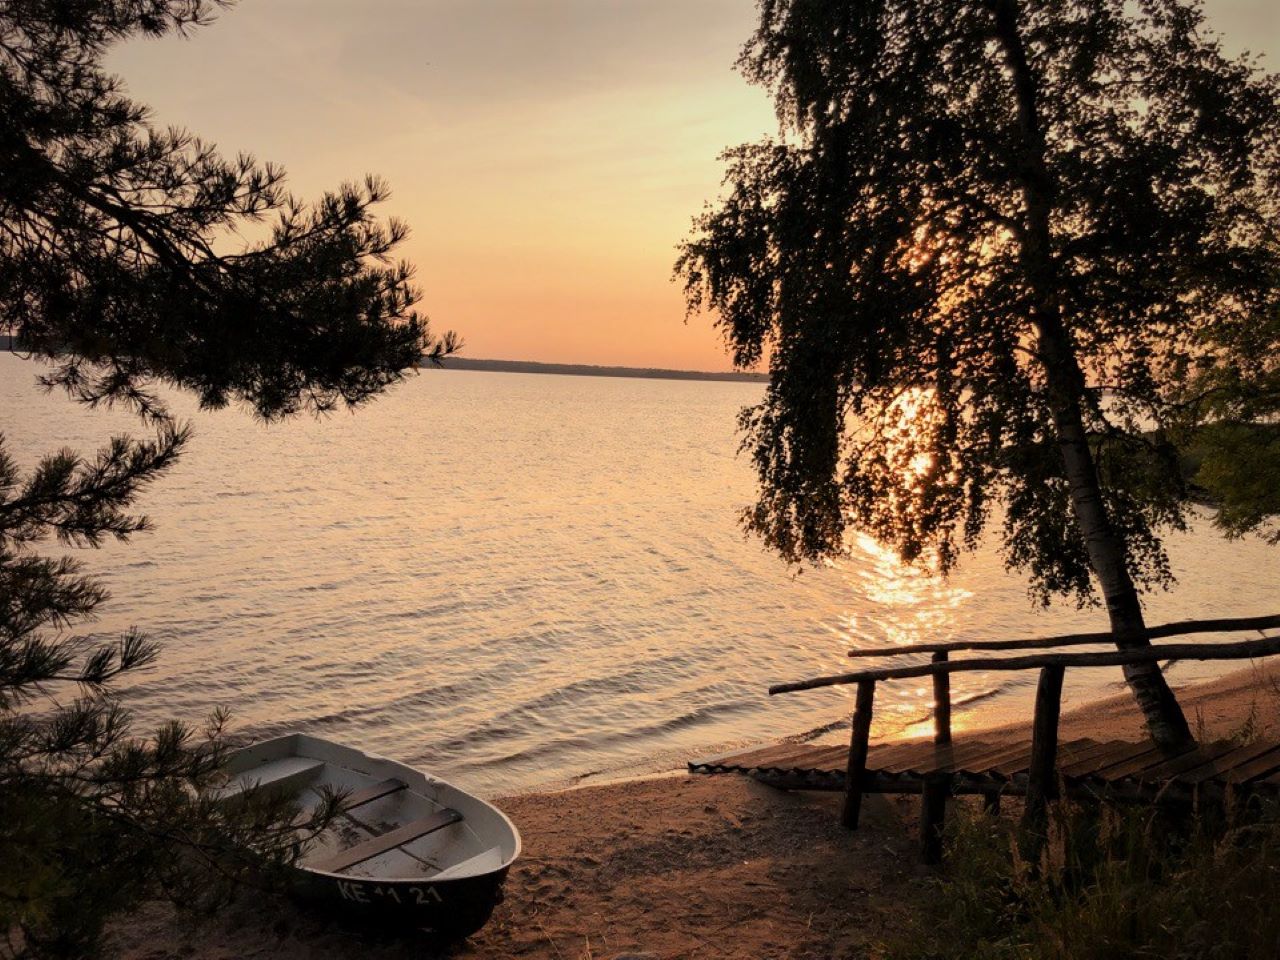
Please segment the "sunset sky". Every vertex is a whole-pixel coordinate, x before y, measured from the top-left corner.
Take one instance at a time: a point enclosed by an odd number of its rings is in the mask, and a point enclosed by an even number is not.
[[[408,221],[414,230],[402,253],[418,267],[424,309],[438,329],[459,331],[471,357],[706,369],[729,367],[718,335],[705,317],[685,324],[682,291],[670,280],[675,251],[693,216],[719,190],[721,149],[774,131],[770,102],[731,68],[756,19],[751,0],[244,0],[188,40],[137,41],[117,51],[111,61],[136,97],[154,106],[157,123],[185,125],[231,154],[244,150],[287,166],[293,190],[306,197],[370,171],[390,180],[394,196],[384,209]],[[1208,15],[1234,52],[1247,46],[1280,68],[1280,5],[1273,0],[1206,0]]]

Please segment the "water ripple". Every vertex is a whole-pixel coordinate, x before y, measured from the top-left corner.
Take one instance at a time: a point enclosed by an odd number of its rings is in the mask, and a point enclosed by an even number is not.
[[[202,412],[180,397],[176,412],[195,421],[196,437],[182,463],[144,498],[157,532],[82,556],[114,595],[93,629],[106,637],[136,622],[164,644],[160,662],[128,687],[128,703],[144,726],[173,715],[195,719],[228,705],[247,736],[305,728],[419,764],[488,792],[508,793],[621,767],[652,755],[689,756],[718,744],[778,738],[843,740],[853,700],[848,687],[769,699],[769,683],[851,669],[850,647],[1097,629],[1098,613],[1035,608],[993,550],[972,556],[949,584],[906,569],[868,540],[853,543],[848,559],[797,575],[738,530],[735,517],[754,494],[750,465],[735,458],[734,414],[760,396],[756,385],[442,372],[416,377],[358,414],[265,427],[236,411]],[[1223,593],[1242,599],[1231,613],[1267,613],[1277,606],[1280,554],[1252,541],[1228,545],[1206,529],[1175,538],[1172,553],[1184,587],[1150,601],[1155,620],[1220,614]],[[0,405],[24,414],[1,425],[20,463],[64,444],[88,451],[114,432],[139,429],[120,412],[82,410],[34,388],[35,367],[10,355],[0,357]],[[957,725],[1029,718],[1035,675],[991,673],[953,677]],[[929,719],[929,684],[912,681],[878,686],[876,736],[913,732]],[[1113,673],[1079,671],[1068,679],[1068,704],[1115,692]],[[1206,669],[1179,664],[1179,677],[1196,678]]]

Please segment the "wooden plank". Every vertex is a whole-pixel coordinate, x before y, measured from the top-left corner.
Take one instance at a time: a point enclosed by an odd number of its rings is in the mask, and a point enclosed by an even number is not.
[[[934,745],[930,740],[914,739],[870,747],[867,766],[882,769],[904,757],[913,756],[922,749],[932,749]]]
[[[1059,765],[1059,772],[1063,777],[1085,779],[1100,776],[1102,771],[1129,761],[1140,755],[1157,752],[1158,748],[1149,742],[1110,741],[1101,745],[1101,749],[1086,757],[1079,758]]]
[[[1101,781],[1109,781],[1113,779],[1116,770],[1135,761],[1145,758],[1144,766],[1162,759],[1167,759],[1168,755],[1164,750],[1153,743],[1140,744],[1144,749],[1119,752],[1103,766],[1102,761],[1087,775],[1080,778]]]
[[[734,758],[741,755],[741,751],[729,751],[729,752],[695,758],[687,762],[688,769],[693,772],[698,772],[722,769]]]
[[[1012,744],[994,744],[982,741],[971,741],[940,748],[935,746],[919,752],[914,756],[905,758],[887,771],[892,773],[925,775],[935,773],[959,773],[969,775],[978,775],[985,773],[991,761],[1003,759],[1013,752],[1029,748],[1029,741]]]
[[[1171,757],[1149,742],[1078,740],[1060,744],[1056,774],[1067,779],[1112,782],[1135,779],[1150,783],[1170,781],[1191,785],[1212,781],[1242,783],[1252,780],[1280,784],[1280,743],[1261,741],[1241,746],[1219,743],[1185,750]],[[897,780],[921,779],[930,774],[953,774],[970,780],[990,776],[1005,780],[1024,772],[1030,763],[1030,745],[1026,741],[1015,744],[965,741],[940,748],[929,740],[914,740],[869,746],[865,771],[883,781],[871,789],[887,788]],[[825,789],[837,789],[847,774],[847,749],[842,746],[782,743],[726,755],[713,764],[690,763],[690,769],[724,769],[746,774],[755,769],[789,775],[788,784],[821,784]],[[363,803],[362,793],[393,792],[393,780],[350,796],[348,805]]]
[[[429,816],[412,822],[346,849],[320,862],[307,864],[308,868],[330,873],[336,873],[383,854],[398,847],[463,820],[462,814],[450,808],[445,808]]]
[[[1200,766],[1234,750],[1234,745],[1229,742],[1222,741],[1198,746],[1176,758],[1168,759],[1143,771],[1138,777],[1143,781],[1149,783],[1158,783],[1171,780],[1181,773]]]
[[[352,793],[344,799],[340,809],[344,813],[405,789],[407,789],[407,784],[397,778],[390,778],[379,783]]]
[[[1109,667],[1174,660],[1211,661],[1253,659],[1280,654],[1280,636],[1258,640],[1216,644],[1186,643],[1093,653],[1063,653],[997,658],[987,657],[860,671],[774,685],[769,688],[770,695],[858,683],[864,681],[914,678],[944,673],[983,671],[1011,671],[1042,668],[1051,666],[1064,668]]]
[[[796,751],[805,749],[806,745],[785,741],[775,743],[732,758],[732,765],[746,769],[768,766],[795,753]]]
[[[356,808],[408,788],[406,783],[394,778],[382,781],[382,782],[352,793],[346,796],[336,812],[345,814]],[[313,811],[303,809],[293,821],[294,827],[303,828],[312,821]],[[321,796],[319,789],[312,787],[310,791]]]
[[[1185,747],[1171,754],[1153,745],[1151,749],[1134,757],[1126,762],[1114,765],[1092,775],[1092,777],[1109,783],[1113,783],[1132,778],[1140,778],[1146,770],[1161,765],[1169,760],[1186,754],[1194,750],[1195,746]]]
[[[968,640],[858,649],[849,651],[849,657],[874,657],[972,650],[1044,649],[1064,646],[1109,643],[1115,642],[1111,631],[1096,632],[1024,639],[975,641]],[[1236,632],[1280,628],[1280,615],[1256,617],[1182,621],[1148,627],[1148,640],[1210,632]]]
[[[905,751],[891,763],[879,763],[876,768],[890,774],[919,773],[935,769],[941,758],[949,758],[954,748],[950,746],[939,747],[930,741],[919,741],[913,745],[913,750]]]
[[[720,757],[716,765],[734,769],[749,770],[755,766],[757,759],[778,755],[781,749],[787,749],[792,745],[788,744],[771,743],[767,745],[751,748],[736,754],[731,754]]]
[[[846,770],[846,790],[842,813],[842,824],[849,829],[855,829],[858,825],[872,716],[874,707],[875,681],[869,680],[858,684],[855,708],[851,726],[851,742]]]
[[[952,771],[969,777],[986,775],[992,763],[997,762],[1008,756],[1010,752],[1025,749],[1029,750],[1030,740],[1016,742],[1011,744],[1007,742],[997,743],[985,742],[984,749],[971,756],[960,756],[958,765]]]
[[[1093,770],[1128,757],[1150,748],[1150,744],[1113,740],[1097,743],[1089,747],[1072,744],[1070,750],[1061,750],[1057,770],[1059,776],[1073,776],[1081,772],[1087,774]]]
[[[1240,764],[1221,778],[1224,782],[1234,784],[1246,783],[1252,780],[1266,776],[1280,768],[1280,744],[1276,744],[1275,748],[1250,761]]]
[[[1083,737],[1070,740],[1063,740],[1059,742],[1060,757],[1065,750],[1078,751],[1102,745],[1108,742],[1115,742],[1113,741],[1101,741],[1088,737]]]
[[[1025,742],[1005,752],[1001,757],[988,762],[988,769],[984,772],[998,777],[1009,779],[1018,774],[1025,773],[1030,762],[1033,746],[1031,742]]]
[[[797,745],[793,743],[771,744],[767,747],[748,751],[740,755],[723,758],[722,765],[746,771],[757,768],[768,768],[775,760],[788,757],[796,751]]]
[[[746,773],[758,767],[765,768],[786,760],[795,752],[795,769],[824,769],[844,773],[848,747],[835,745],[827,746],[808,744],[775,743],[751,748],[738,753],[729,753],[689,762],[689,768],[696,773],[702,770],[722,770]],[[892,757],[914,752],[925,746],[933,748],[929,741],[914,740],[869,746],[868,767],[876,767],[874,761],[881,757]],[[798,754],[806,750],[812,752],[802,759]]]
[[[1078,764],[1106,752],[1109,747],[1108,742],[1101,742],[1090,739],[1081,739],[1059,743],[1057,768],[1060,772],[1067,764]]]
[[[980,755],[970,758],[964,762],[962,769],[955,771],[967,777],[991,775],[994,767],[1020,757],[1025,759],[1030,753],[1030,740],[994,745]]]
[[[896,772],[929,776],[949,768],[955,761],[958,748],[950,743],[945,745],[932,745],[928,751],[921,754],[908,770],[891,771]]]
[[[757,760],[753,765],[753,769],[784,771],[793,771],[809,769],[813,768],[812,759],[814,754],[818,752],[812,745],[799,745],[793,744],[785,751],[771,756],[766,760]]]
[[[949,762],[935,764],[935,772],[946,773],[969,773],[980,769],[984,759],[1008,748],[1008,744],[995,745],[988,741],[966,741],[952,747]]]
[[[1229,752],[1201,765],[1179,773],[1174,779],[1180,783],[1195,785],[1220,778],[1235,768],[1253,760],[1276,748],[1275,742],[1260,741],[1239,746]]]
[[[843,772],[846,765],[847,747],[841,746],[831,746],[823,748],[816,749],[807,764],[806,769],[822,772]]]

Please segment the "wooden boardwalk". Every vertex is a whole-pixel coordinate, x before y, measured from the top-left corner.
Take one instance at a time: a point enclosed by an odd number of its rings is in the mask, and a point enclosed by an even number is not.
[[[841,823],[855,830],[864,793],[915,793],[921,796],[921,854],[926,863],[937,863],[942,855],[942,835],[948,798],[957,794],[982,794],[989,810],[998,809],[1002,795],[1024,796],[1020,832],[1024,858],[1036,863],[1048,835],[1048,803],[1060,794],[1146,803],[1174,802],[1193,797],[1212,802],[1233,797],[1280,793],[1280,742],[1192,744],[1167,730],[1163,749],[1150,742],[1075,740],[1061,743],[1058,736],[1063,686],[1067,669],[1128,667],[1176,660],[1231,661],[1280,655],[1280,636],[1230,643],[1147,646],[1094,653],[1057,653],[950,660],[951,652],[963,650],[1036,650],[1106,642],[1111,634],[1097,633],[1013,640],[974,640],[851,650],[850,657],[882,657],[929,653],[932,662],[874,668],[772,685],[770,695],[855,684],[856,692],[849,747],[783,743],[689,763],[694,773],[740,773],[785,789],[844,790]],[[952,743],[950,679],[955,672],[1020,670],[1040,670],[1030,734],[1024,742],[978,740]],[[928,676],[933,681],[934,740],[871,745],[870,738],[878,683]],[[1148,628],[1150,638],[1280,628],[1280,615],[1181,622]]]
[[[1077,740],[1060,742],[1055,773],[1071,792],[1102,793],[1137,800],[1162,795],[1172,798],[1206,790],[1222,792],[1231,788],[1273,793],[1280,790],[1280,741],[1262,741],[1241,745],[1227,741],[1202,744],[1170,757],[1148,742]],[[1032,741],[1010,742],[968,741],[940,746],[927,739],[869,746],[861,792],[921,793],[925,782],[945,777],[953,794],[1018,795],[1025,794],[1032,754]],[[783,743],[690,762],[689,771],[700,774],[741,774],[783,789],[846,791],[849,747]]]

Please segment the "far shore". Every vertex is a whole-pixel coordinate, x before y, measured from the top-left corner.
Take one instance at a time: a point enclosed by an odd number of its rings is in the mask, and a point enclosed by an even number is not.
[[[656,368],[593,365],[448,357],[442,361],[440,369],[514,373],[643,379],[768,383],[768,374],[736,371],[698,371]]]
[[[492,372],[620,378],[676,380],[686,381],[768,383],[768,374],[740,371],[700,371],[658,368],[595,365],[488,359],[451,356],[443,360],[437,369]],[[12,335],[0,334],[0,352],[21,353]],[[431,368],[429,364],[424,363],[424,368]]]
[[[740,777],[667,775],[498,800],[522,830],[526,849],[508,879],[506,898],[486,928],[446,956],[534,960],[608,960],[631,953],[654,960],[869,957],[891,936],[918,897],[927,896],[930,870],[916,863],[915,804],[911,799],[874,796],[864,802],[864,827],[850,834],[838,825],[836,795],[781,792]],[[174,916],[168,907],[153,906],[116,928],[109,956],[124,960],[266,958],[285,960],[405,960],[434,955],[417,942],[379,939],[339,928],[286,903],[245,898],[219,916],[196,926]],[[1220,738],[1251,728],[1256,736],[1280,737],[1280,665],[1259,664],[1208,682],[1179,688],[1183,707],[1203,738]],[[1062,718],[1061,736],[1128,739],[1140,736],[1141,717],[1126,693],[1067,712]],[[1026,736],[1025,726],[1007,726],[957,735],[992,739]]]

